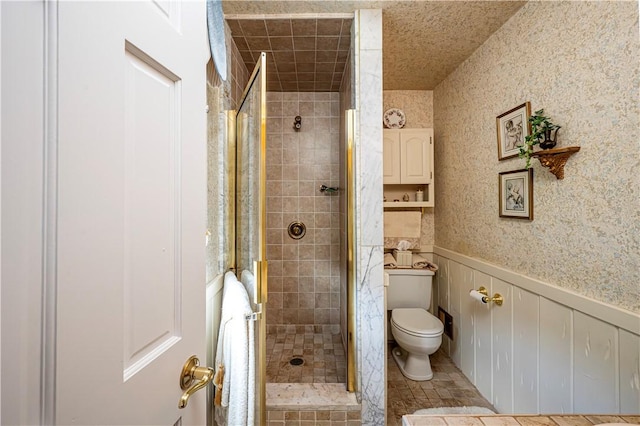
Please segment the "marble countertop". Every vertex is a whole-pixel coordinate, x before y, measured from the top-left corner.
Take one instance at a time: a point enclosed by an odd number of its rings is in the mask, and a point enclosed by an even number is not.
[[[449,415],[442,416],[432,415],[407,415],[403,417],[403,426],[493,426],[587,426],[609,424],[633,424],[640,425],[640,415],[635,416],[619,415],[545,415],[541,416],[535,415],[493,415],[489,416],[485,415]]]
[[[360,410],[360,405],[357,401],[354,393],[347,392],[344,384],[338,383],[267,383],[266,389],[267,410],[321,410],[325,409],[353,411]]]

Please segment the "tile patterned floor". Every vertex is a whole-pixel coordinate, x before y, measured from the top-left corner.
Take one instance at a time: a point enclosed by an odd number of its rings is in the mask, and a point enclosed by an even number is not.
[[[267,426],[361,426],[360,411],[323,410],[312,411],[307,410],[303,411],[268,411]]]
[[[432,380],[426,381],[413,381],[403,376],[391,355],[392,345],[389,344],[387,354],[387,426],[402,426],[402,415],[411,414],[420,409],[438,407],[473,406],[485,407],[495,411],[491,404],[482,396],[442,350],[438,351],[430,357],[434,376]]]
[[[285,330],[281,329],[276,333],[267,334],[267,382],[274,383],[346,383],[346,358],[340,334],[333,334],[309,327],[301,331],[299,326],[297,331],[290,328]],[[304,362],[302,365],[290,365],[291,358],[302,358]]]
[[[269,383],[345,383],[346,362],[340,335],[312,328],[295,329],[289,328],[267,335],[267,377]],[[404,377],[390,354],[392,348],[391,344],[388,348],[387,426],[402,426],[402,415],[411,414],[419,409],[436,407],[479,406],[495,410],[479,393],[442,350],[430,356],[434,375],[431,381],[415,382]],[[510,415],[485,416],[477,415],[450,416],[412,416],[407,419],[411,426],[461,425],[466,426],[585,426],[609,422],[640,424],[640,416],[580,416],[576,415],[554,416],[533,416]],[[268,426],[312,426],[355,426],[360,424],[359,411],[345,411],[344,407],[332,409],[297,409],[290,407],[279,409],[272,407],[269,411]],[[291,366],[288,361],[293,357],[302,357],[305,362],[300,366]]]

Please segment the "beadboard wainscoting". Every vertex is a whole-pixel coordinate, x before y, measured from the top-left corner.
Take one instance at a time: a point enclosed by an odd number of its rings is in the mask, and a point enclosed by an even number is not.
[[[434,260],[439,266],[434,285],[434,301],[453,316],[454,338],[444,337],[442,346],[459,368],[500,413],[609,414],[640,414],[640,315],[615,307],[446,249],[434,246]],[[490,296],[499,293],[504,299],[502,306],[492,303],[484,304],[471,298],[468,291],[483,286]]]

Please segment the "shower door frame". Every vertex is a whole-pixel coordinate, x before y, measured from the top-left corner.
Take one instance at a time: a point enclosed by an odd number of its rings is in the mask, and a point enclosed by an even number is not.
[[[268,292],[267,277],[266,242],[266,71],[266,55],[264,51],[257,62],[245,88],[233,122],[235,131],[238,121],[238,114],[256,80],[260,79],[261,96],[260,101],[260,178],[258,199],[259,207],[259,248],[254,271],[257,283],[255,303],[260,304],[260,313],[257,321],[258,337],[256,356],[256,401],[259,405],[260,417],[260,424],[266,424],[266,305]],[[346,389],[350,392],[356,392],[358,387],[356,355],[356,324],[357,302],[356,279],[356,261],[357,249],[355,227],[355,157],[354,149],[355,139],[355,109],[345,110],[345,135],[346,147],[345,160],[346,164],[347,228],[347,346],[347,372]],[[234,229],[233,270],[238,274],[238,245],[236,241],[238,237],[238,223],[236,219]],[[236,158],[235,185],[238,185],[238,168],[239,130],[234,132]],[[234,217],[237,217],[239,200],[236,195]]]
[[[234,234],[233,238],[234,244],[233,252],[232,269],[237,275],[241,272],[238,267],[238,226],[239,199],[237,190],[240,180],[238,176],[240,157],[237,152],[241,148],[238,138],[241,134],[237,129],[239,121],[238,117],[245,102],[255,84],[259,82],[260,98],[259,112],[260,118],[258,169],[259,173],[258,194],[255,194],[258,200],[258,248],[253,266],[253,272],[256,284],[254,291],[254,298],[251,302],[257,307],[256,313],[252,319],[256,321],[255,355],[256,359],[255,372],[255,399],[256,405],[255,416],[256,424],[266,425],[266,308],[268,289],[267,277],[268,273],[266,254],[266,71],[266,53],[262,52],[246,85],[235,115],[235,120],[230,120],[230,124],[233,124],[233,137],[235,142],[234,201]]]
[[[356,262],[357,246],[355,236],[355,166],[353,153],[355,140],[355,109],[349,109],[345,111],[345,133],[346,151],[345,155],[347,212],[347,218],[346,222],[347,230],[347,334],[347,384],[346,382],[347,391],[354,392],[357,390],[356,359],[356,337],[355,333],[356,327],[357,298],[356,287]]]

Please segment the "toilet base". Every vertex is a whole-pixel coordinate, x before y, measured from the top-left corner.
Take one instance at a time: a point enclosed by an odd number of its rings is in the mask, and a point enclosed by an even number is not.
[[[394,359],[403,375],[408,378],[415,381],[424,381],[433,379],[433,374],[428,355],[424,355],[418,356],[410,354],[399,346],[396,346],[392,351],[392,356]]]

